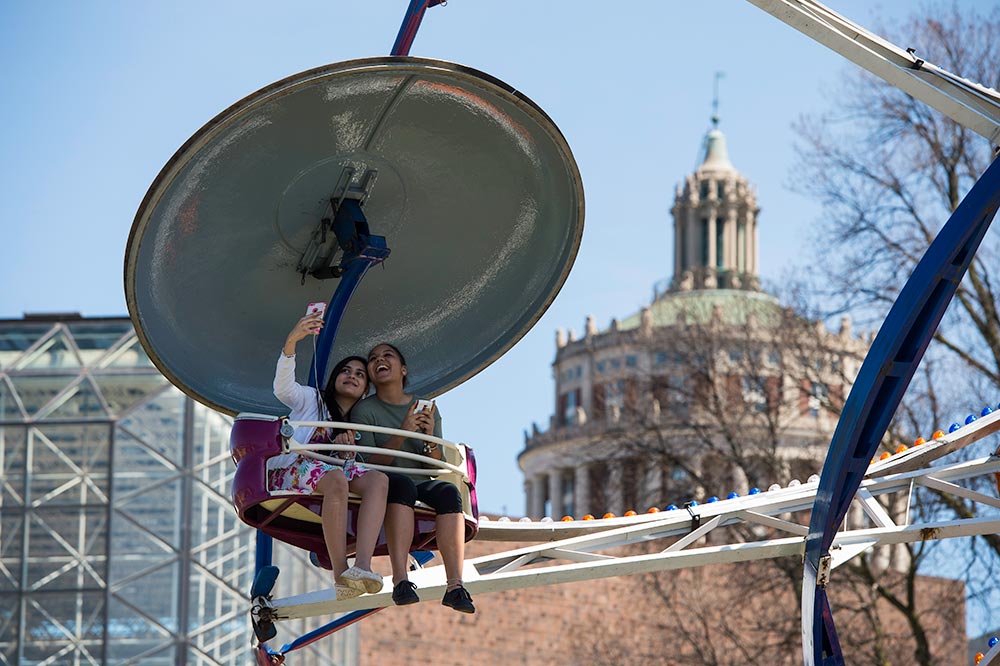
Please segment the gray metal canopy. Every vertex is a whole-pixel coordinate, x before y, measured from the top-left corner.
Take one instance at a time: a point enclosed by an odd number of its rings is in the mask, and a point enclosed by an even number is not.
[[[583,188],[577,165],[561,132],[539,107],[509,86],[481,72],[447,62],[413,58],[383,57],[332,64],[288,77],[241,100],[210,121],[179,149],[154,180],[135,217],[125,254],[125,290],[129,312],[144,348],[161,371],[189,396],[224,413],[281,411],[271,391],[274,366],[285,336],[310,301],[329,301],[338,280],[303,276],[296,269],[344,174],[374,174],[363,208],[373,234],[385,236],[392,255],[363,279],[342,322],[330,359],[366,352],[382,340],[396,344],[407,358],[410,391],[437,396],[484,369],[516,343],[541,316],[565,281],[580,244],[584,215]],[[304,384],[313,352],[308,340],[299,343],[298,374]]]

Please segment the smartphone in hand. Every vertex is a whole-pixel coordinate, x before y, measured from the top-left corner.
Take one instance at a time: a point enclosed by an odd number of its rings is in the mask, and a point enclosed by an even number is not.
[[[429,400],[418,399],[416,405],[414,412],[415,413],[431,412],[433,409],[433,402]]]
[[[306,314],[307,316],[312,315],[317,315],[324,316],[327,305],[327,302],[312,302],[307,305]]]

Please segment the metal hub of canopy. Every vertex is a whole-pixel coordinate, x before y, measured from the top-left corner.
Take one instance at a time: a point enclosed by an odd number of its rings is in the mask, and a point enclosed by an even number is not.
[[[392,255],[360,284],[341,323],[330,358],[362,353],[382,340],[395,343],[408,358],[410,391],[434,396],[472,376],[502,355],[538,321],[566,278],[581,241],[584,212],[582,181],[572,153],[557,127],[539,107],[511,87],[476,70],[441,61],[403,57],[382,57],[338,63],[296,74],[248,96],[211,120],[180,148],[156,178],[136,214],[125,256],[125,286],[128,308],[143,345],[159,369],[187,394],[222,412],[273,412],[280,408],[271,391],[274,362],[286,334],[310,301],[327,301],[337,285],[335,240],[322,223],[342,199],[361,203],[372,235],[384,236]],[[311,362],[311,347],[300,344],[300,367]]]

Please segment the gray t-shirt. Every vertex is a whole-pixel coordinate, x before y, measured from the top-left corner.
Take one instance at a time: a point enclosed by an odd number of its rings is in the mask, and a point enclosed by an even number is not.
[[[356,404],[351,411],[351,421],[357,423],[399,429],[411,407],[420,397],[414,395],[408,403],[396,405],[384,402],[374,394]],[[385,434],[360,431],[361,435],[359,445],[382,447],[391,436]],[[422,455],[424,441],[414,438],[406,438],[400,450]],[[424,467],[420,462],[395,456],[390,464],[395,467],[412,468]],[[433,436],[442,438],[442,416],[435,405],[435,424]],[[408,475],[416,481],[426,480],[430,477],[419,475]]]

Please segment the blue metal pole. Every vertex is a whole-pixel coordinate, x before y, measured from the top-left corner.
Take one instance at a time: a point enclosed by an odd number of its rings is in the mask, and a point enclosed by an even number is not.
[[[890,310],[861,368],[839,419],[824,466],[812,512],[806,547],[802,597],[802,634],[805,666],[836,666],[844,663],[826,591],[822,579],[828,569],[830,547],[871,461],[923,355],[1000,205],[1000,162],[994,161],[961,202],[919,262]]]
[[[263,567],[268,566],[272,564],[273,550],[273,538],[260,530],[257,530],[255,556],[255,576],[260,573]]]
[[[324,317],[324,326],[317,341],[316,362],[310,366],[309,386],[320,387],[326,374],[326,369],[339,326],[351,298],[370,267],[383,261],[389,254],[384,238],[379,236],[369,236],[364,239],[365,245],[356,253],[346,256],[341,263],[344,271]]]
[[[390,53],[394,56],[408,56],[414,39],[422,21],[424,13],[427,8],[441,4],[446,0],[411,0]]]

